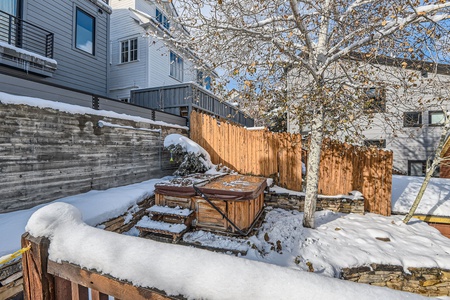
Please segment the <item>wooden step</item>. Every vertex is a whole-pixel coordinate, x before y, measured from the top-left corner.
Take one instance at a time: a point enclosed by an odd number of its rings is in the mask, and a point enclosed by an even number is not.
[[[147,209],[147,211],[153,214],[164,215],[182,218],[190,216],[193,212],[193,211],[186,208],[182,208],[176,207],[175,208],[166,206],[161,206],[155,205]]]
[[[190,210],[186,208],[178,208],[180,207],[173,208],[165,206],[159,206],[155,205],[146,210],[151,214],[152,220],[157,221],[175,224],[185,224],[189,228],[191,227],[192,221],[194,218],[194,211]]]
[[[148,216],[144,216],[136,225],[136,227],[140,232],[140,237],[146,237],[150,234],[154,234],[159,236],[163,236],[172,238],[172,242],[177,242],[181,238],[183,234],[189,230],[189,227],[184,224],[170,223],[152,220]]]

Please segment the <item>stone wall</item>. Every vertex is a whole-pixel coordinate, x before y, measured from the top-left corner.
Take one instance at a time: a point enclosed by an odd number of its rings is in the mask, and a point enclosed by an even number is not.
[[[321,197],[319,196],[317,201],[316,208],[317,211],[324,210],[330,210],[336,212],[347,213],[351,213],[364,214],[364,199],[360,199],[356,200],[347,198],[337,198]],[[269,206],[280,208],[293,210],[304,211],[304,196],[300,196],[281,193],[279,194],[273,192],[269,192],[265,194],[265,204]]]
[[[164,167],[169,164],[169,159],[163,155],[162,146],[164,138],[169,133],[188,133],[182,129],[152,125],[148,123],[138,122],[95,115],[67,113],[48,108],[40,108],[24,105],[0,104],[0,189],[2,193],[0,200],[0,213],[27,208],[59,198],[94,190],[98,190],[125,185],[163,176],[173,171],[163,171]],[[125,127],[97,126],[100,120],[110,123],[130,127]],[[160,129],[160,132],[147,129]]]
[[[380,265],[372,264],[371,266],[352,268],[346,268],[342,270],[342,279],[379,286],[388,287],[394,289],[420,294],[427,296],[450,296],[450,270],[446,270],[437,268],[408,268],[410,274],[405,273],[401,266]]]

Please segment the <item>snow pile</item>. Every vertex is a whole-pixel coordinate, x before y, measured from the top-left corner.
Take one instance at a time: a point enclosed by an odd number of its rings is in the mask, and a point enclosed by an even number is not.
[[[205,162],[210,169],[213,165],[211,161],[211,158],[208,152],[203,148],[195,142],[188,138],[182,135],[178,134],[171,134],[167,136],[166,137],[164,141],[164,147],[168,147],[171,145],[180,145],[183,149],[183,150],[187,152],[196,154],[198,156],[202,155],[204,156],[206,160]]]
[[[72,114],[84,114],[97,115],[101,116],[114,118],[146,123],[154,125],[163,126],[188,130],[188,127],[171,124],[161,121],[154,121],[150,119],[118,113],[112,111],[100,110],[95,110],[91,108],[75,105],[31,97],[22,96],[18,96],[1,92],[0,93],[0,103],[7,104],[15,104],[17,105],[22,104],[35,107],[44,108],[49,108]]]
[[[148,181],[121,187],[113,188],[107,190],[101,191],[94,190],[86,193],[59,199],[53,202],[62,202],[69,203],[77,207],[82,213],[84,222],[93,226],[123,214],[130,207],[148,197],[152,196],[154,191],[154,185],[162,179],[153,179]],[[0,214],[0,251],[0,255],[14,252],[20,248],[20,240],[21,236],[25,231],[25,226],[28,220],[33,213],[47,204],[43,204],[26,210],[22,210],[4,214]],[[172,177],[167,177],[166,180]]]
[[[415,213],[425,215],[443,216],[450,217],[450,179],[440,178],[431,178],[423,197]],[[392,213],[403,214],[408,213],[418,193],[424,179],[423,177],[402,176],[394,175],[393,177],[392,190]]]
[[[157,288],[171,295],[183,295],[193,299],[297,299],[301,298],[314,299],[424,299],[422,296],[366,285],[349,282],[263,263],[193,248],[156,242],[151,240],[116,234],[91,227],[81,221],[81,213],[74,207],[65,203],[54,203],[39,210],[32,215],[26,227],[33,236],[45,236],[50,239],[49,258],[54,261],[66,261],[113,276],[140,286]]]

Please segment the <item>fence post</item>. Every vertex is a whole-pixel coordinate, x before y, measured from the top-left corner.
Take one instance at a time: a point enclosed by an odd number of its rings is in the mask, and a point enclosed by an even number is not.
[[[36,238],[27,233],[22,235],[22,247],[26,247],[31,244],[31,249],[23,254],[22,259],[24,286],[24,299],[29,300],[55,300],[54,285],[54,277],[47,273],[49,239],[42,237]]]

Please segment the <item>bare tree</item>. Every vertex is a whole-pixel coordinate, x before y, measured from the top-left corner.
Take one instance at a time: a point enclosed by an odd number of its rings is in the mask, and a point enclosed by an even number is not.
[[[390,73],[390,69],[383,69],[379,63],[379,57],[393,57],[408,59],[425,60],[429,52],[428,47],[440,36],[445,28],[438,25],[448,19],[450,3],[445,1],[385,0],[332,0],[314,1],[282,0],[264,1],[217,0],[176,0],[179,16],[172,21],[189,30],[190,36],[173,34],[168,39],[179,47],[192,49],[210,66],[225,70],[226,76],[260,92],[282,90],[287,83],[280,79],[288,80],[290,99],[289,109],[291,114],[297,115],[299,120],[308,120],[310,131],[305,211],[303,223],[305,227],[314,227],[314,215],[318,185],[318,174],[322,142],[325,137],[340,131],[359,132],[363,127],[370,126],[372,114],[366,112],[374,108],[374,97],[363,97],[371,87],[381,85],[383,76],[374,74]],[[399,73],[397,85],[416,80],[414,73]],[[398,67],[405,70],[409,67],[407,63]]]

